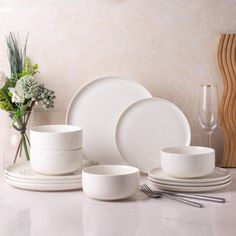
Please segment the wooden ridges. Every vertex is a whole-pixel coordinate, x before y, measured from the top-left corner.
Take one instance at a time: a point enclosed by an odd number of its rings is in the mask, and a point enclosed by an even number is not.
[[[223,86],[223,92],[220,103],[219,112],[219,124],[222,130],[224,138],[224,150],[223,157],[221,163],[221,167],[236,167],[236,34],[222,34],[220,39],[218,51],[218,62],[220,71],[222,76]]]

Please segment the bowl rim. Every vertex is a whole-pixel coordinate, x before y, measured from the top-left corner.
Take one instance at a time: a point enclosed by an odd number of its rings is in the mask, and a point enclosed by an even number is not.
[[[109,177],[122,176],[126,176],[135,174],[140,173],[140,170],[137,168],[133,166],[125,165],[95,165],[97,166],[93,166],[87,167],[82,170],[82,174],[84,174],[92,176]],[[93,173],[89,171],[99,169],[101,168],[115,168],[130,169],[130,172],[121,173],[117,174],[118,173],[110,174]]]
[[[208,154],[214,154],[215,152],[215,150],[213,148],[200,146],[174,146],[172,147],[167,147],[162,149],[161,152],[163,154],[168,154],[170,156],[180,156],[184,157],[189,156],[200,156]],[[195,150],[195,152],[189,153],[191,152],[185,153],[184,154],[184,150],[190,150],[188,151]],[[197,149],[200,152],[196,152]],[[179,148],[179,151],[175,151],[178,150]],[[181,149],[182,151],[182,152],[180,151]]]
[[[80,132],[82,131],[82,127],[74,125],[58,124],[52,125],[43,125],[35,126],[31,128],[30,127],[30,132],[33,133],[41,135],[47,134],[48,135],[66,134],[77,133],[75,132]],[[54,129],[58,128],[58,131],[54,130],[55,131],[46,130],[48,129],[46,128],[51,129],[49,128]]]

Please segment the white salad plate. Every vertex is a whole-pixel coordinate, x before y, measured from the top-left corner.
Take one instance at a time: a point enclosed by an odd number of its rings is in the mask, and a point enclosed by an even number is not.
[[[172,182],[179,183],[188,183],[186,184],[195,183],[210,183],[218,181],[226,180],[226,179],[230,178],[230,174],[226,170],[222,168],[216,167],[213,173],[210,174],[206,176],[198,178],[175,178],[170,176],[163,172],[161,168],[155,168],[149,171],[148,173],[149,177],[158,181],[164,181],[174,183]]]
[[[126,108],[133,103],[142,99],[152,97],[151,95],[143,86],[132,80],[116,77],[105,77],[90,82],[78,91],[72,99],[68,108],[66,118],[66,123],[72,125],[76,125],[83,128],[83,153],[85,159],[98,162],[101,164],[120,164],[124,162],[117,148],[115,140],[115,130],[119,117]]]
[[[148,98],[136,102],[128,107],[121,116],[116,127],[116,142],[119,150],[125,161],[131,165],[139,168],[142,172],[146,172],[151,169],[160,165],[160,153],[161,149],[171,146],[185,146],[190,145],[191,135],[189,123],[183,113],[176,105],[166,100],[159,98]]]
[[[217,181],[213,182],[206,182],[200,183],[196,182],[190,183],[184,183],[168,181],[163,181],[154,179],[150,177],[149,176],[149,180],[154,183],[162,185],[171,186],[178,186],[189,187],[193,187],[198,186],[196,187],[211,186],[218,185],[227,183],[227,182],[231,181],[231,177],[229,177],[224,180]]]
[[[55,183],[50,184],[46,184],[42,183],[43,184],[27,183],[22,183],[24,182],[10,180],[6,175],[5,177],[5,181],[10,185],[14,187],[27,190],[40,191],[63,191],[70,190],[81,189],[82,187],[82,181],[80,182],[75,183],[59,184],[53,184]]]
[[[201,192],[212,191],[221,189],[225,188],[230,185],[231,181],[231,180],[223,184],[212,185],[206,186],[175,186],[159,184],[153,182],[149,180],[149,184],[153,190],[158,189],[166,190],[170,191],[187,192]]]
[[[7,175],[17,179],[34,180],[49,181],[53,181],[72,180],[81,180],[82,176],[81,174],[81,170],[79,170],[75,172],[63,175],[54,176],[50,176],[42,175],[33,171],[30,165],[30,162],[22,162],[6,167],[5,170],[6,175]]]

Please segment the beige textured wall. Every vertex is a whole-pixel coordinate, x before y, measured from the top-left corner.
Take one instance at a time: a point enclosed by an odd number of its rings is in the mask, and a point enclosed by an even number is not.
[[[37,119],[36,123],[45,120],[49,123],[63,123],[65,118],[66,110],[70,100],[75,92],[86,82],[103,76],[114,75],[122,76],[136,80],[148,88],[154,96],[162,97],[173,102],[183,110],[190,122],[192,133],[192,145],[206,145],[206,138],[197,121],[197,109],[199,84],[206,83],[213,83],[221,86],[220,75],[218,71],[216,57],[219,37],[222,32],[236,32],[236,0],[66,0],[0,0],[0,70],[9,71],[6,51],[5,36],[10,30],[15,32],[19,31],[23,38],[29,30],[29,56],[40,65],[40,80],[56,91],[57,99],[55,110],[48,113],[38,111],[42,120]],[[0,112],[0,126],[1,138],[8,135],[8,122],[6,114]],[[214,136],[214,144],[217,148],[218,158],[220,158],[222,149],[222,139],[218,129]]]

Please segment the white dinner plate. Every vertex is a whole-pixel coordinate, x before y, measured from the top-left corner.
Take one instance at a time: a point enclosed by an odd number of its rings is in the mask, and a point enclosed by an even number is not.
[[[191,137],[190,126],[185,116],[181,110],[171,102],[160,98],[148,98],[137,102],[128,107],[121,116],[116,127],[116,142],[119,150],[124,159],[131,165],[138,167],[143,172],[147,172],[148,170],[160,165],[160,149],[171,146],[186,146],[190,144]]]
[[[9,177],[5,176],[5,181],[10,185],[14,187],[27,190],[40,191],[61,191],[72,190],[81,189],[82,187],[82,182],[73,183],[63,184],[40,184],[24,183],[17,181],[13,181],[7,178]]]
[[[52,184],[67,184],[76,183],[80,183],[82,182],[82,178],[80,179],[75,179],[59,180],[35,180],[19,178],[13,177],[9,175],[6,173],[5,172],[5,177],[9,179],[10,180],[23,183],[38,184],[46,184],[44,185],[49,184],[49,185]]]
[[[196,187],[211,186],[218,185],[220,184],[224,184],[230,181],[231,181],[231,177],[229,177],[223,180],[211,182],[207,182],[201,183],[197,182],[189,183],[183,183],[172,181],[163,181],[154,179],[149,176],[149,179],[150,181],[155,183],[158,184],[174,186],[193,187],[198,186]]]
[[[172,177],[164,173],[161,168],[155,168],[149,171],[148,173],[149,177],[150,177],[157,180],[173,182],[180,183],[199,183],[214,182],[224,180],[230,177],[230,175],[226,170],[222,168],[216,167],[213,173],[209,175],[203,177],[197,178],[190,178],[186,179],[182,178],[183,179]]]
[[[116,77],[107,77],[95,80],[89,83],[79,90],[72,99],[68,108],[66,118],[66,123],[68,124],[81,126],[83,129],[83,153],[85,159],[98,162],[101,164],[120,164],[124,162],[117,149],[115,141],[115,128],[119,118],[123,111],[131,104],[141,99],[151,97],[151,95],[143,86],[132,80]]]
[[[37,180],[51,181],[70,180],[79,180],[82,178],[81,171],[81,170],[71,173],[65,175],[51,176],[42,175],[33,171],[30,165],[30,162],[23,162],[15,164],[14,164],[5,168],[5,173],[10,176],[18,179]]]
[[[149,184],[151,188],[151,189],[156,190],[154,189],[159,189],[171,191],[184,192],[204,192],[217,190],[225,188],[230,185],[231,181],[231,180],[223,184],[214,185],[210,186],[189,186],[191,187],[183,186],[175,186],[160,184],[155,183],[149,180]]]

